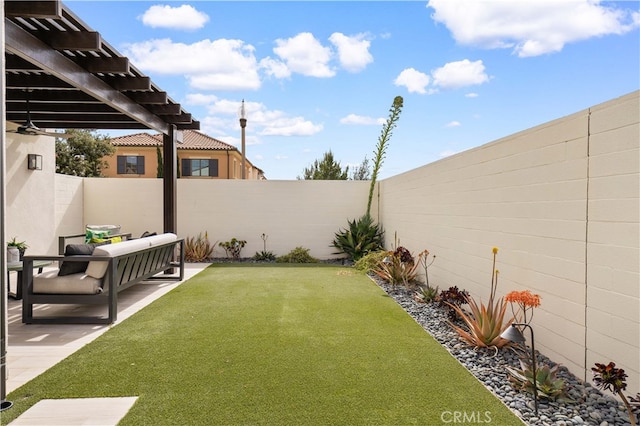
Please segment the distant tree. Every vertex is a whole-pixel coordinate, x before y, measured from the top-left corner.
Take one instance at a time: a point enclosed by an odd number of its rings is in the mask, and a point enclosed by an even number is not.
[[[111,145],[109,136],[99,134],[92,130],[80,129],[67,129],[65,133],[73,135],[67,139],[57,138],[55,143],[56,147],[56,172],[69,175],[91,177],[102,177],[102,170],[108,167],[107,162],[102,158],[115,154],[115,148]]]
[[[335,162],[332,152],[328,151],[324,155],[322,160],[315,160],[311,166],[305,169],[302,177],[298,176],[297,180],[347,180],[349,168],[347,165],[344,170],[343,170],[339,162]]]
[[[365,157],[360,165],[354,167],[350,180],[369,180],[371,177],[371,172],[369,164],[369,160],[365,155]]]
[[[160,148],[160,146],[157,146],[157,173],[157,177],[159,178],[163,178],[164,171],[163,162],[162,152]]]

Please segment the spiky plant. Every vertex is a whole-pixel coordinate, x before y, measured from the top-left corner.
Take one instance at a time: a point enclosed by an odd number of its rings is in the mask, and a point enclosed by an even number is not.
[[[495,267],[498,248],[494,247],[492,250],[493,254],[493,266],[490,296],[486,306],[482,302],[479,304],[470,296],[466,296],[470,311],[469,313],[465,312],[458,306],[450,306],[465,323],[469,330],[465,330],[457,325],[451,323],[452,328],[464,339],[474,346],[479,347],[495,347],[500,348],[510,343],[500,336],[513,321],[513,318],[505,322],[505,316],[507,305],[502,297],[495,300],[495,296],[498,280],[498,271]]]
[[[551,400],[567,401],[571,401],[567,391],[565,381],[557,376],[559,365],[551,366],[547,364],[539,365],[536,369],[535,380],[532,367],[528,357],[524,357],[520,359],[520,369],[507,367],[509,375],[509,381],[515,390],[533,393],[534,387],[534,382],[537,387],[538,395]]]
[[[356,220],[348,221],[348,228],[337,232],[331,246],[339,250],[336,254],[346,253],[350,260],[356,261],[369,253],[383,249],[384,233],[381,225],[374,222],[370,215],[365,215]]]
[[[184,247],[185,252],[184,256],[186,261],[191,262],[204,262],[212,257],[215,244],[211,244],[208,239],[208,234],[206,231],[204,237],[200,232],[197,237],[186,237]]]

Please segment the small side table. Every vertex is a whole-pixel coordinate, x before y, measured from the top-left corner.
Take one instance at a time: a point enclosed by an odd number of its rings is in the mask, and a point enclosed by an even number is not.
[[[7,263],[7,290],[8,296],[18,300],[22,299],[22,278],[23,264],[22,260],[17,262],[11,262]],[[17,284],[16,293],[10,293],[10,271],[17,271]],[[42,273],[43,267],[51,264],[53,262],[46,260],[34,260],[33,263],[33,268],[38,269],[38,273]]]

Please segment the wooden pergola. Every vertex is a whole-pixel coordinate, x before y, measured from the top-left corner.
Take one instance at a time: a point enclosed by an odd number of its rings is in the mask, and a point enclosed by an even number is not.
[[[24,124],[28,119],[27,98],[29,99],[30,120],[40,128],[55,129],[152,129],[164,135],[164,232],[176,232],[176,132],[185,129],[199,129],[199,123],[178,104],[103,39],[99,33],[91,29],[58,0],[38,1],[4,1],[5,63],[5,120]]]
[[[177,178],[176,144],[179,130],[199,128],[199,123],[186,111],[103,39],[100,34],[89,27],[59,0],[5,1],[1,2],[0,16],[2,23],[3,72],[4,79],[0,80],[0,106],[3,112],[0,140],[0,216],[5,217],[5,134],[8,122],[23,124],[30,119],[37,127],[45,129],[149,129],[163,134],[164,161],[163,190],[164,232],[177,232],[176,202]],[[1,278],[0,304],[2,321],[0,333],[0,402],[5,400],[6,304],[6,284]],[[5,241],[4,219],[0,220],[0,241]],[[0,268],[0,277],[6,277],[4,260]]]

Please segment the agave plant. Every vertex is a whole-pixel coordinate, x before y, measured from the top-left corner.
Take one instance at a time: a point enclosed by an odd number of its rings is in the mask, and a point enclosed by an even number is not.
[[[550,366],[546,364],[540,365],[536,368],[535,381],[534,378],[531,363],[520,358],[520,369],[515,369],[508,366],[509,380],[515,390],[533,393],[534,386],[537,386],[537,391],[539,396],[552,400],[567,401],[571,401],[566,388],[565,381],[557,377],[559,365]]]
[[[365,215],[357,220],[348,221],[348,229],[342,229],[336,234],[331,246],[340,250],[336,254],[346,253],[350,260],[357,261],[368,253],[383,249],[384,232],[380,224],[375,223],[370,215]]]

